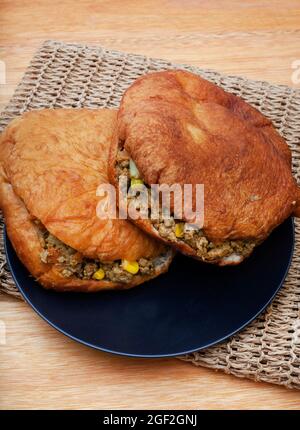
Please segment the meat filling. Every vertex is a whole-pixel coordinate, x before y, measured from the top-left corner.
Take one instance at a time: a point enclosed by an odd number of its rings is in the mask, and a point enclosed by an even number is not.
[[[151,214],[151,208],[149,205],[149,220],[157,231],[161,237],[172,242],[184,242],[196,251],[198,257],[205,261],[213,262],[222,260],[227,258],[235,257],[236,262],[250,255],[257,243],[255,240],[227,240],[217,243],[212,242],[207,238],[202,230],[194,227],[189,224],[176,219],[172,216],[166,219],[160,212],[158,219],[152,219]],[[129,156],[125,150],[120,149],[117,155],[116,168],[117,178],[125,175],[128,179],[128,188],[130,185],[130,180],[132,177],[130,166],[131,161]],[[148,200],[150,206],[151,197]]]
[[[104,262],[97,260],[88,259],[74,249],[66,245],[51,234],[47,230],[43,229],[41,234],[43,245],[43,250],[40,255],[41,261],[45,263],[56,264],[60,272],[65,278],[74,277],[84,280],[106,280],[116,282],[129,283],[137,273],[140,275],[150,275],[155,273],[156,269],[164,263],[168,257],[167,254],[151,259],[142,258],[134,262],[134,274],[124,268],[124,260],[118,260],[110,262]],[[132,266],[133,262],[129,262]]]
[[[151,220],[153,227],[159,232],[160,236],[172,241],[183,241],[196,250],[198,256],[205,261],[217,261],[232,255],[240,256],[244,258],[250,255],[256,244],[254,241],[236,240],[226,240],[219,243],[215,243],[211,241],[206,237],[201,229],[190,228],[189,224],[180,222],[171,217],[168,219]],[[177,233],[178,229],[181,230],[179,234]]]

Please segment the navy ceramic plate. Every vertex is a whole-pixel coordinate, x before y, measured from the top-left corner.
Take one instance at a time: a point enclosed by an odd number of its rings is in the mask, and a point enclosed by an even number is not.
[[[66,335],[84,344],[108,352],[139,357],[157,357],[179,355],[205,348],[225,339],[243,328],[257,316],[274,297],[283,282],[289,267],[293,251],[294,229],[292,219],[288,220],[278,227],[264,243],[256,249],[251,257],[240,265],[235,267],[218,267],[201,263],[178,254],[168,273],[132,290],[89,294],[64,294],[45,290],[36,283],[18,259],[9,241],[6,238],[6,251],[9,265],[16,283],[23,296],[39,315],[54,327]]]

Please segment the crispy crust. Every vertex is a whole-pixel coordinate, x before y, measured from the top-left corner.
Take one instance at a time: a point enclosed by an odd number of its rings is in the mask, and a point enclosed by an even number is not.
[[[96,191],[98,185],[107,182],[107,160],[110,141],[116,117],[116,111],[101,110],[95,111],[81,110],[46,110],[30,112],[13,121],[3,134],[0,140],[1,173],[0,184],[0,203],[5,217],[8,235],[20,259],[37,280],[45,287],[62,291],[85,291],[89,292],[107,289],[127,289],[146,281],[166,271],[173,257],[172,253],[168,255],[166,262],[158,268],[154,274],[148,276],[136,275],[131,283],[119,283],[108,281],[83,280],[75,278],[65,278],[60,274],[58,265],[45,264],[39,259],[42,248],[39,230],[33,222],[34,217],[39,219],[49,231],[65,243],[90,258],[97,258],[103,261],[122,259],[152,258],[163,252],[168,252],[166,248],[141,232],[137,227],[125,220],[99,220],[95,215],[97,202]]]
[[[204,184],[205,208],[203,232],[209,240],[217,242],[227,240],[254,240],[261,241],[267,237],[274,228],[290,215],[300,216],[300,191],[291,173],[291,153],[286,143],[277,132],[270,121],[240,98],[226,92],[220,88],[197,76],[183,71],[167,71],[146,75],[138,79],[124,94],[118,115],[118,128],[111,147],[109,166],[109,178],[116,185],[116,153],[119,145],[123,145],[136,164],[146,184],[160,183],[170,184],[179,183]],[[149,222],[139,220],[138,225],[153,236],[161,238]],[[195,251],[188,245],[181,243],[172,243],[175,247],[190,255],[195,255]]]
[[[83,280],[74,278],[66,278],[61,275],[56,265],[42,263],[40,259],[40,254],[43,249],[41,244],[39,230],[33,222],[23,203],[14,193],[12,187],[9,183],[2,181],[0,187],[0,196],[2,204],[2,209],[5,217],[7,232],[13,246],[18,256],[22,262],[41,285],[48,289],[53,289],[59,291],[90,292],[118,289],[128,289],[138,285],[162,273],[166,272],[172,260],[171,254],[164,264],[160,267],[160,271],[150,276],[142,276],[138,275],[134,278],[134,282],[127,284],[108,281]]]
[[[179,251],[188,256],[198,259],[193,248],[186,243],[182,241],[175,243],[160,236],[157,230],[153,226],[150,220],[144,219],[135,219],[134,222],[137,226],[151,236],[154,237],[167,245],[175,247]],[[117,154],[119,147],[119,138],[117,130],[114,134],[110,148],[108,166],[108,174],[110,182],[114,185],[118,191],[119,185],[116,169],[115,167],[116,165]],[[118,200],[118,204],[120,208],[124,211],[126,211],[126,206],[123,200]]]
[[[158,243],[140,232],[133,224],[125,220],[113,219],[98,219],[96,212],[97,206],[100,202],[109,201],[109,196],[100,197],[96,195],[98,186],[108,183],[107,170],[108,154],[116,119],[116,111],[110,110],[64,109],[52,110],[31,111],[17,119],[5,130],[0,141],[0,154],[6,176],[18,197],[23,201],[30,214],[40,220],[49,232],[65,243],[88,257],[108,261],[124,258],[131,260],[159,255],[164,249]]]
[[[202,262],[204,261],[201,257],[197,255],[195,249],[185,242],[181,240],[179,240],[176,242],[170,240],[160,235],[157,229],[156,230],[150,220],[144,219],[137,219],[133,221],[140,229],[144,231],[151,236],[156,238],[164,243],[169,246],[171,246],[182,253],[187,256],[192,257]],[[240,260],[235,262],[236,261],[229,261],[222,258],[218,260],[205,260],[206,263],[219,265],[220,266],[234,266],[239,264],[247,257],[243,256],[240,256]],[[119,207],[125,211],[126,207],[121,199],[119,202]],[[114,185],[118,188],[118,183],[112,175],[111,180]]]

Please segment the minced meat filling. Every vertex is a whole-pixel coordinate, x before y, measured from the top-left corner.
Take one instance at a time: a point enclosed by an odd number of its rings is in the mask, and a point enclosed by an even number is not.
[[[117,154],[117,162],[116,166],[117,170],[117,176],[127,176],[129,179],[130,177],[129,166],[130,160],[129,156],[127,154],[123,149],[123,151],[119,150]]]
[[[59,268],[60,273],[66,278],[75,277],[84,280],[94,279],[97,280],[95,276],[101,269],[102,279],[114,282],[128,283],[133,279],[135,275],[123,269],[121,260],[109,262],[103,262],[86,258],[74,249],[66,245],[51,234],[47,230],[43,229],[42,233],[43,247],[44,248],[40,255],[41,261],[45,263],[49,263],[56,264]],[[154,273],[156,267],[162,264],[167,256],[160,256],[151,260],[144,258],[142,258],[137,261],[139,269],[137,274],[144,275],[149,275]]]
[[[190,228],[189,224],[175,219],[172,217],[166,219],[160,214],[159,219],[153,219],[149,217],[152,224],[162,238],[175,242],[184,242],[194,249],[199,257],[205,261],[218,261],[233,254],[243,257],[243,258],[249,255],[257,244],[254,240],[228,240],[218,243],[214,243],[209,240],[201,229]],[[131,176],[129,167],[130,161],[129,155],[125,151],[120,149],[118,152],[116,166],[117,177],[124,176],[128,177],[128,187],[130,184],[129,180]],[[181,233],[179,238],[176,232],[180,224]],[[150,216],[151,214],[151,209],[149,206]],[[151,200],[149,197],[149,203]]]
[[[227,240],[220,243],[214,243],[208,240],[201,229],[189,229],[187,223],[179,223],[173,218],[168,219],[151,220],[154,227],[159,233],[161,237],[165,238],[172,241],[183,241],[196,250],[198,256],[207,261],[219,260],[232,254],[236,254],[245,257],[251,253],[256,244],[254,241],[232,240]],[[183,231],[182,235],[179,239],[175,233],[176,224],[183,224]]]

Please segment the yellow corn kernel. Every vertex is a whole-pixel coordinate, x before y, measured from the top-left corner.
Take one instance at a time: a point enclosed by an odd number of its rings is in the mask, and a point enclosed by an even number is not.
[[[131,187],[138,185],[140,185],[144,184],[144,183],[142,179],[132,178],[131,179]]]
[[[136,274],[139,272],[139,265],[137,261],[129,261],[125,259],[123,260],[122,261],[122,268],[126,271],[130,273],[135,275]]]
[[[105,273],[103,269],[101,268],[99,269],[95,272],[94,273],[92,277],[93,277],[93,279],[97,280],[101,280],[105,277]]]
[[[183,237],[184,233],[184,223],[177,223],[175,226],[175,235],[178,239],[179,238]]]

